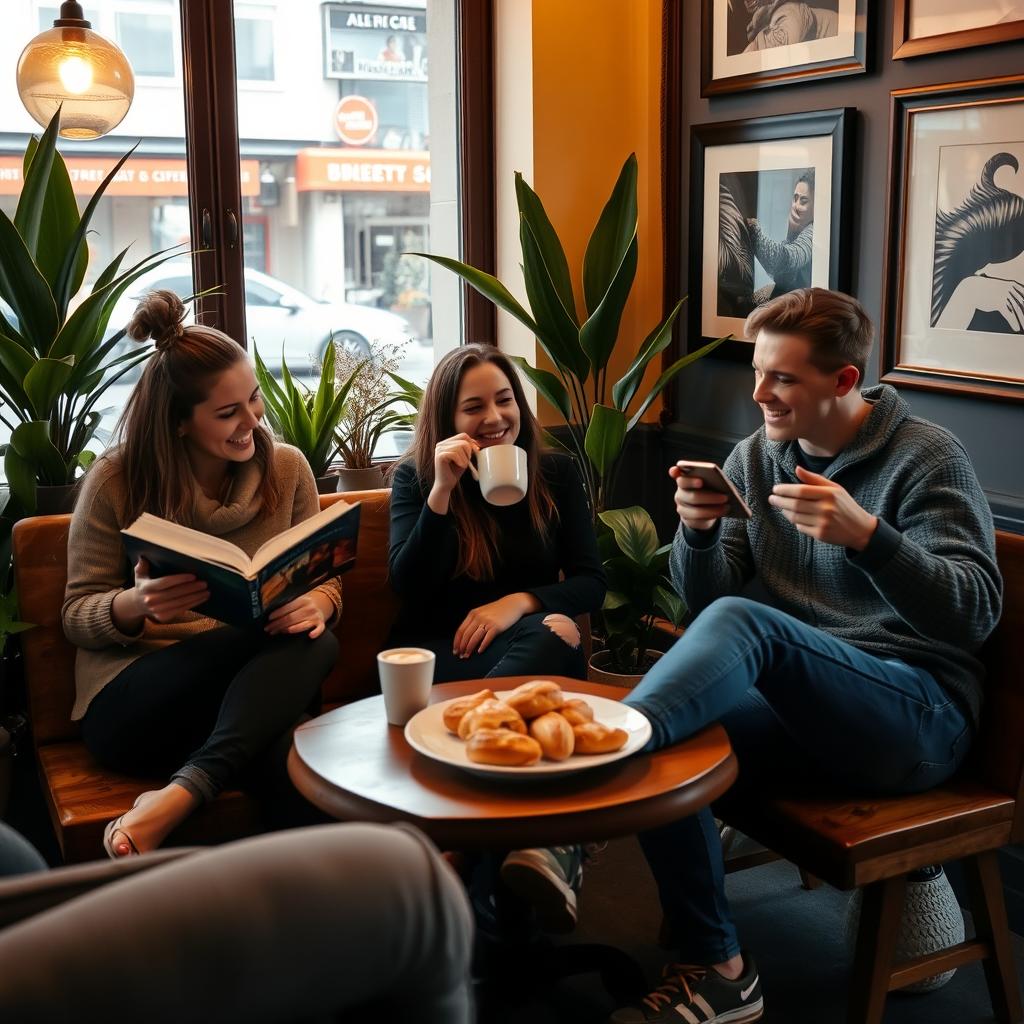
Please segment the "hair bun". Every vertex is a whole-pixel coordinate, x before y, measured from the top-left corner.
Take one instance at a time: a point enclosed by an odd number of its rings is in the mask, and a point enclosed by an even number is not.
[[[185,315],[185,308],[179,296],[170,290],[162,289],[149,292],[141,299],[132,318],[126,327],[127,335],[138,342],[152,337],[157,351],[163,352],[169,349],[183,333],[183,322]]]

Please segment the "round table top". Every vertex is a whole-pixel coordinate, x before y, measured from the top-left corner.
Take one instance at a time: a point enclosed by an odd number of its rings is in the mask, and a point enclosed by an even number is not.
[[[407,744],[402,728],[387,724],[381,695],[339,707],[297,728],[288,763],[290,776],[301,793],[323,811],[343,821],[411,822],[444,848],[513,848],[600,840],[647,830],[693,814],[723,793],[736,778],[737,763],[724,730],[715,724],[685,741],[649,754],[639,753],[621,761],[567,775],[528,780],[479,776],[420,755]],[[435,685],[431,704],[474,692],[482,688],[510,689],[534,677],[519,676]],[[552,676],[565,690],[622,700],[628,689]]]

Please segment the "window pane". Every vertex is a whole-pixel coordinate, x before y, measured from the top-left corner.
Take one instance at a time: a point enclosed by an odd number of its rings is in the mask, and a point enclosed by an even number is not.
[[[170,16],[139,13],[116,13],[117,41],[129,59],[136,76],[174,77],[175,72],[173,26]],[[94,5],[89,5],[92,13]]]
[[[274,81],[274,71],[273,23],[269,20],[263,19],[236,17],[235,23],[237,75],[240,80],[261,81]]]
[[[341,345],[341,357],[391,359],[396,373],[422,384],[434,366],[430,277],[427,261],[403,253],[429,250],[431,168],[429,148],[426,0],[323,4],[316,0],[296,0],[276,7],[276,17],[287,19],[289,31],[275,33],[274,73],[277,92],[251,83],[255,36],[237,32],[238,101],[241,161],[258,161],[257,186],[245,194],[243,224],[247,336],[269,367],[280,366],[283,343],[285,361],[309,387],[331,334]],[[253,17],[255,3],[236,4],[236,24],[266,25],[273,7],[266,7],[264,20]],[[258,281],[287,291],[278,303],[263,306],[254,301]],[[385,434],[377,454],[394,454],[403,439]]]
[[[114,307],[104,338],[123,328],[134,310],[138,297],[149,287],[164,286],[186,297],[191,295],[190,234],[187,177],[184,138],[184,102],[180,85],[165,81],[154,84],[138,78],[133,105],[122,123],[106,137],[91,141],[59,140],[58,149],[65,160],[80,212],[118,159],[138,141],[139,145],[100,200],[92,218],[88,238],[89,262],[82,287],[72,301],[72,311],[88,297],[101,273],[122,250],[128,248],[122,266],[125,270],[161,249],[178,245],[178,256],[134,282]],[[12,218],[22,187],[22,161],[28,137],[43,130],[28,117],[13,88],[0,94],[0,208]],[[50,27],[57,10],[12,4],[0,46],[5,65],[13,68],[26,41],[37,31],[37,19],[47,18]],[[87,448],[98,454],[108,443],[112,430],[139,373],[136,368],[106,389],[95,407],[102,417],[96,435]],[[90,0],[85,14],[97,32],[109,38],[120,38],[121,18],[125,16],[126,0]],[[170,25],[179,19],[178,2],[150,0],[142,4],[162,28],[158,38],[165,51],[171,44]],[[117,353],[142,352],[147,348],[125,340],[118,345]],[[0,422],[0,445],[8,441],[10,430]],[[4,419],[17,419],[9,408],[3,410]],[[164,58],[162,66],[173,68],[173,63]],[[141,73],[129,51],[137,76]]]
[[[58,19],[60,10],[59,6],[43,6],[38,9],[38,31],[44,31],[53,27],[53,22]]]

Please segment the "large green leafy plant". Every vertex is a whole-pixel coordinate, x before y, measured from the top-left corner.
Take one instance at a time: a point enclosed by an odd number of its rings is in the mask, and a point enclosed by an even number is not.
[[[583,316],[579,316],[565,252],[539,198],[517,172],[515,182],[519,213],[523,273],[530,310],[525,309],[499,279],[449,257],[418,253],[455,272],[485,297],[529,328],[555,367],[555,373],[535,367],[517,356],[515,362],[544,398],[555,407],[567,423],[570,449],[578,458],[595,516],[606,507],[626,438],[661,391],[684,368],[720,344],[722,338],[671,363],[643,395],[640,391],[646,369],[652,360],[667,348],[683,299],[639,346],[625,374],[609,388],[608,365],[617,343],[623,311],[636,275],[638,258],[637,165],[635,154],[628,156],[589,241],[582,269]]]
[[[352,386],[363,368],[363,363],[358,363],[346,379],[338,385],[335,378],[335,345],[328,345],[325,350],[317,391],[313,392],[296,382],[282,357],[282,380],[279,385],[255,349],[255,371],[265,405],[267,419],[275,433],[286,443],[297,447],[306,458],[315,477],[325,476],[340,448],[339,427],[346,413],[347,403]]]
[[[10,443],[0,448],[13,497],[24,514],[36,511],[37,485],[69,485],[93,456],[87,449],[103,417],[97,406],[106,389],[150,355],[146,350],[119,351],[124,329],[108,334],[109,319],[116,302],[137,277],[169,258],[167,252],[150,255],[126,269],[122,269],[128,250],[123,250],[98,274],[87,296],[79,297],[89,262],[86,237],[90,220],[104,192],[133,150],[117,161],[80,214],[64,160],[55,148],[60,114],[59,108],[41,138],[31,137],[22,162],[24,182],[13,220],[0,210],[0,296],[14,314],[0,311],[0,419],[11,432]]]
[[[659,547],[656,529],[650,515],[640,506],[600,512],[600,520],[611,531],[601,538],[602,555],[608,581],[608,589],[602,609],[605,646],[609,653],[611,671],[623,673],[639,673],[645,670],[644,659],[656,630],[655,619],[661,616],[678,628],[686,612],[686,605],[668,577],[668,565],[671,543]]]

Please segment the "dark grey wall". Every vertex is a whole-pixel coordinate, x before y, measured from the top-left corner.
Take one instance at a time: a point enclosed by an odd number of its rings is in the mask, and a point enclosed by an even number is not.
[[[852,293],[863,303],[877,324],[881,315],[883,243],[888,166],[890,90],[1024,72],[1024,42],[987,46],[906,60],[892,61],[892,0],[869,0],[868,73],[704,99],[699,96],[700,60],[700,3],[683,0],[683,110],[685,147],[681,165],[682,196],[688,197],[689,125],[850,105],[858,110],[855,158]],[[901,392],[916,414],[942,424],[962,438],[1002,528],[1024,532],[1024,404],[987,401],[905,389]],[[760,414],[750,398],[753,377],[747,367],[712,358],[682,373],[677,388],[676,421],[666,432],[665,458],[698,457],[691,447],[703,445],[709,454],[727,452],[735,442],[760,425]],[[686,294],[687,254],[699,252],[697,240],[689,238],[688,203],[684,197],[683,211],[680,295]],[[867,373],[868,383],[877,382],[879,367],[877,349]]]

